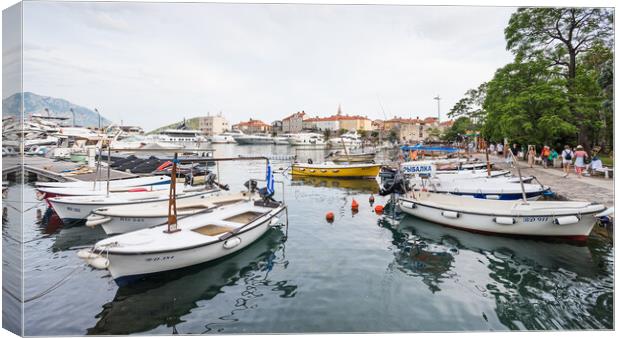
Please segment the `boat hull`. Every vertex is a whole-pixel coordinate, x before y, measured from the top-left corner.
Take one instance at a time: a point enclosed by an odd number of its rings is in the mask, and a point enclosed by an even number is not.
[[[281,207],[259,223],[245,231],[240,232],[234,236],[227,239],[192,248],[167,252],[138,253],[128,254],[117,254],[113,252],[107,253],[109,264],[108,269],[117,284],[122,285],[132,281],[142,276],[149,275],[165,271],[169,271],[187,267],[211,261],[234,253],[250,245],[266,233],[271,226],[271,223],[274,218],[285,210],[285,207]],[[231,248],[226,248],[228,241],[236,238],[240,240],[239,244]]]
[[[300,176],[325,177],[355,178],[375,178],[379,173],[381,165],[363,166],[339,167],[340,166],[327,167],[319,166],[315,167],[303,165],[305,166],[292,165],[292,174]]]
[[[99,203],[75,203],[64,201],[62,198],[58,199],[48,199],[48,202],[62,221],[65,223],[72,223],[81,220],[85,220],[91,213],[95,209],[110,207],[118,205],[140,204],[150,203],[167,200],[169,195],[163,190],[161,196],[154,198],[146,198],[143,200],[128,200],[113,202],[109,202],[103,201]],[[183,200],[183,199],[197,196],[214,194],[217,190],[183,194],[177,194],[177,200]]]
[[[586,240],[597,220],[595,215],[598,211],[580,214],[578,221],[572,224],[561,225],[557,224],[555,215],[521,215],[503,214],[490,215],[438,207],[426,204],[422,201],[404,198],[400,198],[399,203],[400,210],[408,214],[441,225],[468,231],[485,234],[514,236],[523,237],[561,238],[580,241]],[[496,221],[499,217],[514,218],[514,224],[501,224]],[[455,212],[457,216],[453,218]]]

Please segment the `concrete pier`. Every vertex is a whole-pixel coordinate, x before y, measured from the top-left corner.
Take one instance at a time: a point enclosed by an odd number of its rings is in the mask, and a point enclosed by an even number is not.
[[[93,181],[97,179],[96,171],[77,171],[82,165],[77,163],[36,156],[25,156],[23,159],[23,170],[25,175],[37,175],[37,180],[41,178],[63,182],[68,181]],[[13,157],[3,157],[2,164],[2,173],[3,179],[11,175],[20,175],[22,171],[22,165],[18,156]],[[138,177],[137,175],[112,169],[110,172],[110,179],[113,180]],[[107,180],[107,168],[101,167],[98,180]]]

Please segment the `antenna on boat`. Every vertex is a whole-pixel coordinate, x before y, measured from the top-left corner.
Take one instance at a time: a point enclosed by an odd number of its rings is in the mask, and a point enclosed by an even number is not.
[[[167,221],[168,228],[163,232],[168,233],[173,233],[179,231],[177,223],[177,218],[176,195],[176,180],[177,170],[178,156],[178,152],[175,152],[174,155],[171,173],[170,190],[169,196],[168,213],[168,223]]]

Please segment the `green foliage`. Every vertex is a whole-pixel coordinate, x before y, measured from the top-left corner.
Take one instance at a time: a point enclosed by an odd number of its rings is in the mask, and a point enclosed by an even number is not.
[[[398,138],[398,133],[396,129],[394,128],[392,128],[389,132],[388,136],[388,140],[392,143],[396,143],[399,141]]]
[[[469,131],[475,129],[475,125],[470,118],[465,116],[461,116],[456,119],[451,127],[447,130],[443,136],[443,139],[447,141],[453,141],[457,140],[459,135],[464,135]]]
[[[481,84],[478,88],[468,90],[463,98],[458,101],[453,107],[447,115],[451,118],[456,118],[462,116],[468,117],[476,126],[480,125],[483,121],[486,115],[486,112],[483,108],[483,104],[486,96],[487,88],[487,82]]]
[[[596,76],[589,71],[594,69],[587,64],[600,64],[602,60],[610,59],[614,39],[613,32],[613,13],[610,9],[596,8],[521,8],[511,16],[509,23],[504,32],[507,43],[507,49],[515,53],[515,64],[540,63],[552,82],[554,76],[562,75],[565,79],[564,85],[570,117],[559,115],[545,119],[545,126],[550,127],[549,121],[569,121],[577,130],[577,140],[588,150],[593,143],[601,138],[600,131],[606,124],[600,116],[601,101],[593,80]],[[556,133],[549,136],[555,139],[571,130],[566,124],[553,129]]]
[[[538,143],[555,143],[571,137],[578,131],[568,109],[568,102],[565,91],[565,79],[553,76],[544,62],[540,62],[512,63],[507,65],[497,71],[494,77],[488,84],[487,95],[483,106],[488,113],[482,131],[483,137],[492,141],[502,141],[505,136],[512,142],[525,144]]]
[[[328,141],[331,137],[332,132],[331,129],[325,129],[323,132],[324,140]]]

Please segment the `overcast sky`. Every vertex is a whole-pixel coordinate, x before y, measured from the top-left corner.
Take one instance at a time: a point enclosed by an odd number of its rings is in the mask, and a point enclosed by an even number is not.
[[[116,122],[141,126],[148,130],[180,119],[221,112],[233,123],[253,117],[269,123],[296,111],[304,110],[312,115],[326,116],[334,113],[340,103],[344,113],[366,115],[371,118],[384,118],[383,107],[387,116],[421,117],[436,116],[437,104],[433,97],[440,94],[442,117],[466,91],[491,78],[496,69],[511,61],[512,57],[505,49],[503,31],[514,8],[500,7],[342,6],[334,5],[267,5],[172,3],[70,3],[24,2],[24,90],[64,99],[99,111]]]

